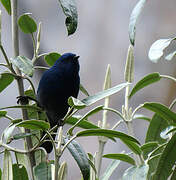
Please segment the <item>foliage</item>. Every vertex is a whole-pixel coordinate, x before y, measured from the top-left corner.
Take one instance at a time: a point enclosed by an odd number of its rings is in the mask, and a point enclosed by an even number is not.
[[[19,105],[13,105],[6,107],[0,107],[0,117],[9,120],[9,124],[3,132],[0,138],[0,146],[3,150],[0,156],[4,156],[3,163],[3,170],[0,169],[0,179],[7,180],[18,179],[29,180],[27,179],[48,180],[66,180],[68,171],[67,162],[60,160],[66,148],[67,148],[79,167],[83,180],[108,180],[121,161],[128,163],[130,167],[126,169],[122,177],[123,180],[131,179],[152,180],[167,180],[169,176],[174,180],[176,175],[175,171],[176,155],[176,151],[175,147],[176,143],[176,114],[172,109],[176,103],[175,99],[169,107],[162,104],[154,102],[145,102],[132,111],[132,107],[129,107],[130,98],[134,98],[136,93],[144,88],[165,78],[172,80],[176,83],[176,78],[156,72],[147,75],[135,84],[131,91],[130,91],[134,78],[134,50],[137,21],[141,13],[145,6],[146,0],[139,0],[131,14],[129,25],[129,34],[130,44],[128,49],[125,69],[124,82],[111,88],[111,76],[110,65],[108,65],[104,83],[103,90],[91,96],[81,83],[80,89],[87,97],[81,100],[71,97],[67,100],[70,107],[69,111],[63,119],[64,123],[72,125],[65,135],[61,127],[59,127],[58,136],[56,142],[52,139],[52,134],[56,127],[50,129],[49,123],[45,121],[47,118],[45,112],[39,107],[35,101],[36,95],[34,86],[32,82],[31,78],[35,72],[36,63],[41,56],[51,67],[61,55],[57,52],[53,52],[41,54],[39,52],[41,36],[41,23],[37,24],[30,13],[24,13],[15,20],[17,7],[14,4],[17,0],[10,2],[10,0],[0,0],[7,12],[12,18],[12,24],[17,24],[21,31],[27,35],[31,36],[33,43],[33,58],[31,59],[17,53],[17,56],[9,59],[2,43],[0,45],[0,49],[4,57],[5,63],[0,65],[6,67],[7,71],[0,71],[0,93],[4,91],[12,82],[16,80],[17,84],[27,81],[30,85],[28,89],[19,89],[19,95],[26,95],[30,97],[29,101],[23,102]],[[69,35],[72,35],[76,31],[78,23],[78,15],[75,0],[59,0],[59,3],[66,17],[65,23]],[[151,61],[157,63],[160,58],[164,55],[164,51],[176,37],[172,38],[156,40],[151,47],[149,51],[149,57]],[[133,119],[143,119],[149,121],[148,131],[146,135],[145,144],[141,144],[134,136],[132,128]],[[76,139],[80,137],[84,138],[86,136],[98,136],[99,151],[93,155],[86,152]],[[129,149],[129,153],[124,152],[111,154],[103,154],[105,144],[111,139],[111,143],[116,143],[116,138],[120,139]],[[111,96],[125,89],[125,101],[121,111],[109,107],[109,101]],[[49,162],[45,150],[39,147],[41,143],[45,140],[48,135],[54,146],[54,160]],[[22,109],[23,119],[15,119],[8,115],[8,109],[18,109]],[[97,106],[82,115],[78,115],[81,109],[85,109],[98,101],[104,99],[104,105]],[[108,128],[107,113],[114,113],[117,117],[117,121],[113,127]],[[103,117],[98,125],[89,121],[90,116],[102,111]],[[142,108],[149,110],[155,113],[152,119],[136,113]],[[24,140],[25,144],[25,150],[23,150],[12,147],[10,143],[19,140]],[[100,173],[103,158],[113,159],[103,174]],[[115,130],[120,123],[124,123],[128,129],[128,134]],[[176,49],[164,58],[170,61],[176,54]],[[18,48],[18,36],[12,38],[15,48]],[[16,26],[12,26],[12,32],[17,32]],[[15,160],[12,160],[12,154],[15,154]],[[41,138],[41,132],[46,134]],[[81,129],[75,131],[76,126]]]

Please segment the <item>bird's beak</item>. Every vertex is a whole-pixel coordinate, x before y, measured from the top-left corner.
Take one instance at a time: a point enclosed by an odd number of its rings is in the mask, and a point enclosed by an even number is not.
[[[78,60],[80,56],[74,56],[73,60],[74,58],[74,60]]]

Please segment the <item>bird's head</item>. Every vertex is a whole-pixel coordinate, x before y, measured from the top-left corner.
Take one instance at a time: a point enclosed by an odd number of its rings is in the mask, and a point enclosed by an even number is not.
[[[65,68],[65,71],[71,71],[78,72],[79,70],[79,60],[78,62],[79,56],[75,55],[77,54],[69,53],[64,53],[56,62],[53,67],[59,69],[57,68],[64,70]]]

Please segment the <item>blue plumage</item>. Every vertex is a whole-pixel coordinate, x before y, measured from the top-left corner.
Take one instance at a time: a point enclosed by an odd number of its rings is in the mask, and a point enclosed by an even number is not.
[[[68,53],[64,53],[49,70],[45,71],[39,83],[38,89],[37,92],[37,100],[39,104],[46,112],[51,127],[55,127],[53,126],[58,125],[60,126],[63,125],[62,119],[66,114],[68,110],[69,106],[67,102],[69,97],[72,96],[76,98],[78,94],[79,90],[80,81],[79,72],[79,64],[78,60],[79,56],[74,55],[76,54]],[[52,146],[51,142],[46,142],[41,145],[46,149],[46,150],[49,154],[52,150]],[[55,138],[55,136],[52,137]]]

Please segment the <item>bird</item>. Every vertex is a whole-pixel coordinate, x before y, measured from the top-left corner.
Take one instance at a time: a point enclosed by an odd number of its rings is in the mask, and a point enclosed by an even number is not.
[[[64,117],[67,113],[69,107],[68,102],[68,98],[71,96],[75,98],[77,98],[79,90],[80,83],[80,79],[79,72],[80,68],[79,61],[78,62],[79,57],[75,54],[71,53],[65,53],[58,59],[52,67],[44,72],[39,82],[38,88],[37,91],[37,100],[39,107],[41,107],[46,113],[48,120],[50,124],[50,128],[54,127],[55,125],[62,126],[63,126],[63,119]],[[52,151],[53,147],[51,141],[46,141],[39,147],[43,147],[49,154]],[[52,134],[52,136],[54,140],[56,135]]]

